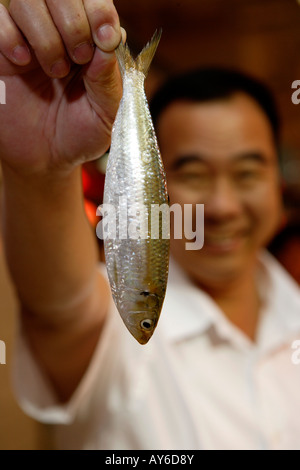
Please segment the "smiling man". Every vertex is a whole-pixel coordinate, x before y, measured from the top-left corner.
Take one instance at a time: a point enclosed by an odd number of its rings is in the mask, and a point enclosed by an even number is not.
[[[205,246],[197,252],[185,251],[185,240],[172,240],[172,255],[198,286],[210,294],[229,318],[251,338],[255,339],[260,303],[255,277],[258,251],[265,246],[278,228],[282,214],[277,142],[277,118],[274,104],[267,90],[260,84],[240,74],[224,70],[207,69],[170,81],[157,95],[153,101],[152,108],[158,131],[158,136],[167,174],[170,201],[185,204],[205,204]]]

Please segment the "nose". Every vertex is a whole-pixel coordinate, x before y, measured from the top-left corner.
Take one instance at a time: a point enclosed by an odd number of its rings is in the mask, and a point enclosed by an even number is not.
[[[204,211],[206,216],[216,221],[220,221],[233,219],[240,215],[242,206],[242,202],[236,189],[226,178],[219,178],[215,183],[206,197],[204,204]]]

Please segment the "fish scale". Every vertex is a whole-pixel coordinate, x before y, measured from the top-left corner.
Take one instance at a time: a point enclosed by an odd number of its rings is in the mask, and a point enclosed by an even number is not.
[[[116,228],[120,228],[120,217],[125,218],[125,226],[136,228],[141,220],[141,213],[137,213],[135,209],[142,206],[148,219],[148,230],[145,234],[145,238],[133,238],[129,236],[121,240],[117,229],[117,237],[104,237],[105,257],[109,280],[113,297],[121,317],[131,334],[142,344],[147,343],[153,334],[159,318],[167,285],[169,254],[169,238],[162,238],[161,226],[158,239],[151,238],[151,204],[168,204],[168,199],[165,174],[144,89],[144,80],[159,41],[160,36],[158,32],[152,39],[134,62],[127,46],[121,44],[116,52],[123,80],[123,95],[113,128],[111,146],[107,164],[103,202],[119,209]],[[132,208],[133,214],[129,214]]]

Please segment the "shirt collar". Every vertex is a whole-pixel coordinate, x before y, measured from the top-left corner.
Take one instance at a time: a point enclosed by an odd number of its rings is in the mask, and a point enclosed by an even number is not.
[[[164,331],[164,335],[171,341],[179,341],[189,337],[196,336],[204,332],[212,325],[214,317],[220,315],[219,308],[211,298],[204,292],[194,285],[186,274],[178,265],[175,260],[171,258],[170,260],[168,284],[162,312],[159,322],[159,327]]]
[[[242,347],[255,347],[265,351],[276,348],[290,340],[291,336],[300,331],[300,298],[299,287],[273,257],[265,251],[259,257],[260,266],[258,280],[263,300],[263,306],[256,344],[252,343],[247,337],[228,320],[210,296],[194,285],[188,277],[173,259],[170,260],[169,280],[162,313],[159,322],[159,327],[170,342],[176,342],[191,338],[203,333],[213,326],[221,337],[237,344]]]
[[[261,292],[264,292],[264,303],[258,335],[257,342],[263,346],[265,350],[272,350],[284,344],[289,343],[296,334],[300,335],[300,290],[297,284],[275,258],[265,251],[260,255],[260,260],[262,268],[261,273],[263,275],[260,280]]]

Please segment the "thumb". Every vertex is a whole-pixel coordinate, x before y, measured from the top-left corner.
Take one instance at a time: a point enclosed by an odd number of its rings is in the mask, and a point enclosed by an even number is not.
[[[83,78],[88,97],[92,106],[99,117],[106,123],[111,126],[114,120],[122,95],[122,81],[116,57],[114,52],[105,52],[96,47],[93,59],[85,68]]]

